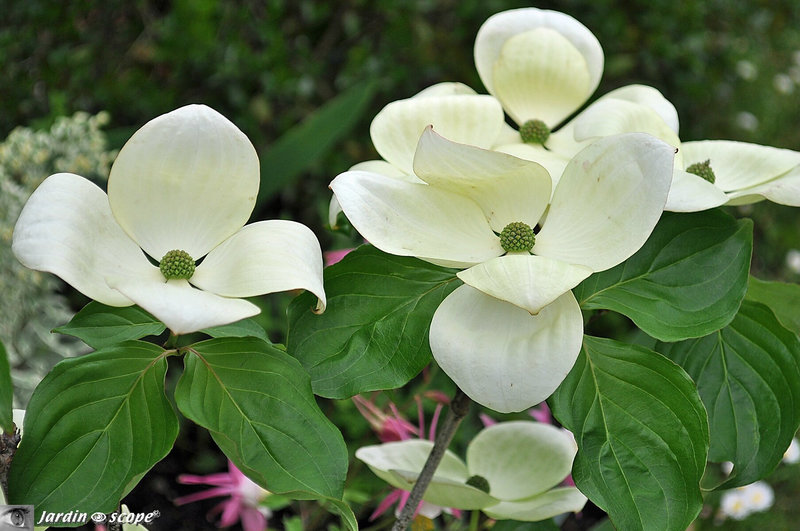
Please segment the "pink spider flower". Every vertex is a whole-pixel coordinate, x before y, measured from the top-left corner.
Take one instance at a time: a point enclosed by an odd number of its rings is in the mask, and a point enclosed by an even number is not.
[[[221,528],[231,526],[241,519],[241,524],[244,531],[263,531],[267,529],[267,520],[271,515],[271,511],[259,504],[271,493],[255,483],[242,473],[233,463],[228,461],[228,472],[202,476],[183,474],[178,477],[178,482],[182,484],[209,485],[215,487],[174,499],[176,506],[214,497],[225,496],[230,497],[213,508],[209,513],[209,518],[221,512],[220,520],[217,525]]]
[[[449,398],[444,393],[437,391],[424,392],[424,397],[436,400],[437,404],[426,435],[424,414],[421,396],[414,396],[417,403],[418,425],[414,425],[402,416],[394,403],[390,402],[387,407],[388,411],[381,410],[372,400],[367,400],[360,396],[354,396],[353,400],[357,408],[368,422],[383,443],[419,438],[426,438],[431,441],[435,440],[436,429],[441,411],[444,405],[449,403]],[[410,497],[410,492],[400,489],[396,489],[386,496],[368,519],[372,521],[384,513],[397,502],[396,514],[400,513]],[[415,513],[430,519],[436,518],[443,511],[442,507],[422,501]],[[446,510],[460,519],[461,511],[457,509]]]

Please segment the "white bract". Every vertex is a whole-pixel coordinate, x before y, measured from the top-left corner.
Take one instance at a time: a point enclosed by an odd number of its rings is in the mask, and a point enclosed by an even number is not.
[[[12,250],[26,267],[56,274],[86,296],[113,307],[137,304],[154,315],[176,334],[182,334],[229,323],[260,313],[257,306],[240,298],[293,289],[307,289],[318,296],[318,312],[325,308],[325,295],[322,283],[322,257],[318,241],[308,227],[288,220],[263,221],[244,226],[254,207],[260,180],[258,156],[248,138],[224,116],[206,106],[192,104],[156,118],[139,129],[123,147],[111,168],[107,196],[100,188],[77,174],[61,173],[50,176],[35,191],[24,208],[14,229]],[[182,259],[163,258],[172,251],[182,251]],[[152,266],[146,254],[163,266]],[[203,259],[195,269],[193,261]]]
[[[648,105],[632,101],[610,104],[599,101],[581,114],[575,121],[575,139],[588,142],[604,136],[632,132],[643,132],[653,135],[678,149],[676,157],[674,175],[666,210],[682,212],[700,211],[726,204],[735,205],[754,203],[765,199],[788,206],[800,206],[800,152],[741,142],[720,140],[681,142],[676,128]]]
[[[330,185],[349,220],[365,239],[387,253],[417,257],[439,265],[465,269],[457,274],[464,283],[444,300],[433,316],[429,341],[437,363],[473,400],[501,412],[520,411],[540,402],[552,393],[574,365],[582,340],[583,324],[580,309],[570,290],[592,273],[613,267],[635,253],[644,243],[660,217],[669,187],[674,149],[642,133],[605,138],[589,146],[570,161],[548,207],[552,188],[547,170],[535,163],[505,154],[449,141],[427,128],[419,141],[412,169],[421,182],[411,182],[364,171],[349,171],[338,176]],[[529,246],[520,249],[503,242],[504,229],[526,227]]]
[[[587,498],[574,487],[557,487],[570,472],[577,448],[565,432],[552,426],[528,421],[515,421],[496,424],[481,431],[467,446],[466,463],[448,450],[445,455],[424,495],[424,500],[437,505],[469,510],[480,509],[493,519],[511,519],[525,521],[540,521],[562,513],[581,511]],[[400,489],[411,490],[433,446],[433,442],[424,440],[409,440],[359,448],[355,455],[383,480]],[[483,481],[475,480],[475,476],[481,477]]]

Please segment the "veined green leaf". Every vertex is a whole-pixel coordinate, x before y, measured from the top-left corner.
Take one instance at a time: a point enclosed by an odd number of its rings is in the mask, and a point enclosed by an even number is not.
[[[592,275],[573,291],[583,309],[608,309],[624,314],[649,335],[663,341],[677,341],[694,337],[700,337],[725,326],[733,319],[745,294],[752,250],[752,222],[748,220],[737,220],[718,209],[690,214],[665,212],[649,239],[640,250],[625,262],[609,270]]]
[[[618,529],[633,530],[685,530],[703,507],[699,482],[705,467],[709,437],[707,416],[693,382],[681,368],[666,358],[644,348],[611,340],[585,336],[581,354],[570,374],[548,401],[555,417],[574,434],[579,449],[573,467],[573,476],[578,488],[596,504],[607,512]]]
[[[35,505],[37,522],[42,512],[67,512],[71,510],[113,512],[121,498],[131,490],[140,477],[169,452],[178,433],[178,419],[164,393],[164,382],[167,366],[164,350],[154,345],[137,341],[130,341],[59,363],[36,388],[26,411],[24,433],[9,474],[9,501],[13,504]]]
[[[342,261],[325,269],[324,280],[328,303],[327,311],[321,315],[313,315],[314,299],[307,293],[293,300],[289,308],[288,350],[310,372],[314,393],[331,398],[347,398],[363,392],[401,387],[421,371],[431,360],[428,333],[433,314],[443,299],[461,283],[452,270],[436,266],[414,258],[389,255],[370,246],[363,246],[348,254]]]
[[[189,348],[185,358],[185,370],[176,388],[175,397],[178,407],[186,417],[209,430],[219,447],[249,477],[272,492],[302,499],[317,498],[341,500],[348,461],[347,451],[341,433],[325,416],[316,404],[306,372],[294,358],[257,338],[220,338],[197,343]]]
[[[348,134],[362,116],[373,97],[376,87],[374,81],[355,85],[322,106],[304,121],[290,130],[280,138],[264,153],[260,155],[262,172],[257,201],[259,206],[276,192],[290,182]]]
[[[92,301],[77,313],[69,323],[55,329],[53,331],[79,338],[94,349],[99,349],[129,340],[138,339],[150,335],[157,335],[165,331],[165,326],[153,316],[137,306],[119,307],[113,307]]]
[[[750,276],[746,299],[755,302],[768,306],[782,325],[796,334],[800,334],[800,285],[773,281],[764,281]]]
[[[13,421],[13,390],[10,372],[10,367],[4,345],[0,341],[0,434],[4,433],[13,433],[14,426]]]
[[[656,348],[683,367],[694,378],[709,415],[711,434],[710,460],[718,462],[730,461],[735,464],[731,476],[720,484],[719,488],[731,488],[751,483],[766,476],[777,466],[800,424],[800,338],[781,326],[767,306],[745,300],[733,322],[722,330],[701,338],[670,344],[660,343]]]
[[[202,332],[214,338],[227,337],[255,337],[268,342],[269,340],[265,330],[252,318],[248,318],[230,324],[213,327],[202,330]]]

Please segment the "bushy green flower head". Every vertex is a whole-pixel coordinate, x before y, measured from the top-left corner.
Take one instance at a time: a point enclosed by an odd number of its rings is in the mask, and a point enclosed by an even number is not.
[[[528,225],[522,222],[512,222],[503,229],[500,234],[501,246],[507,252],[512,252],[529,251],[533,248],[535,241],[535,237],[533,229]]]
[[[686,171],[699,176],[705,180],[713,184],[715,183],[715,175],[713,171],[710,166],[710,160],[706,160],[706,161],[693,164],[686,168]]]
[[[467,479],[465,483],[482,491],[488,493],[490,492],[490,487],[489,483],[487,479],[479,475],[473,475]]]
[[[519,127],[519,132],[523,142],[527,143],[544,144],[548,139],[551,132],[548,126],[542,120],[528,120]]]
[[[176,279],[190,279],[195,271],[195,262],[188,253],[182,250],[171,250],[164,255],[159,265],[159,269],[167,280]]]

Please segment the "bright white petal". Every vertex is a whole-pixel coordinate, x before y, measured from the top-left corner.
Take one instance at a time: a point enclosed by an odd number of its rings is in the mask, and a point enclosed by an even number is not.
[[[561,429],[548,424],[529,421],[515,421],[498,423],[483,430],[469,443],[466,456],[467,467],[471,475],[480,475],[489,481],[491,495],[504,501],[521,500],[544,492],[560,483],[570,473],[576,449],[570,436]]]
[[[487,148],[492,145],[499,134],[504,121],[503,111],[499,102],[493,97],[486,95],[462,95],[420,96],[390,103],[375,116],[370,127],[370,135],[377,151],[384,159],[406,173],[412,173],[412,163],[417,144],[424,129],[431,124],[440,134],[454,141]]]
[[[345,172],[337,177],[330,185],[349,220],[365,239],[383,251],[394,255],[423,257],[466,267],[503,254],[499,239],[492,231],[483,213],[478,205],[465,197],[424,184],[415,184],[364,172]]]
[[[493,77],[494,93],[510,116],[519,125],[534,119],[543,120],[552,129],[575,111],[587,100],[594,90],[585,57],[562,35],[553,29],[538,28],[511,37],[503,45],[500,55],[494,64]]]
[[[453,192],[469,198],[481,207],[493,230],[499,234],[507,224],[520,221],[534,227],[539,220],[550,198],[551,182],[548,172],[540,165],[505,154],[450,141],[437,134],[430,128],[426,128],[419,142],[414,161],[414,173],[421,179],[434,187]]]
[[[745,204],[759,201],[763,198],[779,204],[797,207],[800,206],[800,165],[789,172],[772,180],[754,187],[745,189],[728,194],[730,199],[729,204]]]
[[[499,520],[508,519],[522,521],[541,521],[563,513],[576,512],[582,510],[588,498],[575,487],[563,487],[546,492],[528,499],[515,502],[502,502],[497,505],[484,509],[483,512],[492,518]]]
[[[633,84],[621,87],[609,92],[602,97],[598,101],[608,98],[614,98],[629,101],[635,103],[644,105],[654,110],[671,129],[677,135],[679,132],[679,121],[677,111],[672,103],[668,100],[656,89],[652,87],[644,85]]]
[[[729,198],[722,190],[699,176],[685,172],[681,169],[675,168],[673,178],[666,205],[664,210],[676,212],[694,212],[714,208],[728,202]]]
[[[368,160],[356,164],[349,168],[350,171],[364,171],[372,173],[376,173],[387,176],[411,181],[412,182],[419,182],[419,180],[414,176],[405,173],[395,166],[383,160]]]
[[[154,119],[139,129],[123,147],[112,166],[108,186],[109,199],[114,216],[126,232],[155,260],[159,260],[170,250],[181,249],[197,260],[244,225],[252,212],[260,182],[259,163],[255,149],[246,136],[232,123],[219,113],[203,105],[189,105]]]
[[[542,230],[537,235],[533,253],[588,267],[595,271],[602,271],[620,263],[636,252],[646,241],[656,224],[663,210],[672,180],[674,148],[648,135],[636,133],[603,138],[590,145],[573,158],[564,172],[555,193]]]
[[[179,335],[198,331],[207,328],[231,323],[257,314],[261,311],[257,306],[243,299],[228,298],[194,288],[184,279],[165,281],[158,270],[151,278],[137,280],[109,277],[108,282],[110,286],[118,290],[161,321],[174,333]]]
[[[583,323],[580,308],[570,291],[534,315],[518,307],[485,294],[467,285],[455,289],[441,304],[433,316],[430,332],[430,343],[434,358],[450,378],[473,400],[487,407],[504,413],[524,410],[544,400],[556,389],[575,363],[582,343]]]
[[[12,250],[23,265],[32,269],[54,273],[86,296],[110,306],[129,306],[133,301],[106,285],[105,278],[110,275],[134,278],[145,276],[158,269],[151,265],[141,250],[116,222],[111,212],[106,194],[98,187],[82,177],[72,174],[63,173],[50,176],[37,188],[24,207],[13,232]]]
[[[338,213],[344,212],[343,211],[335,195],[332,195],[329,205],[328,216],[328,220],[330,228],[337,228]]]
[[[410,491],[416,481],[433,446],[431,441],[414,439],[359,448],[354,455],[366,464],[376,475],[396,488]],[[446,507],[469,509],[477,509],[496,504],[498,500],[477,489],[464,484],[469,477],[466,465],[454,454],[447,450],[423,498],[430,503]]]
[[[537,314],[540,310],[577,285],[592,274],[592,270],[583,266],[569,264],[558,260],[526,254],[514,254],[498,257],[474,266],[458,273],[458,277],[467,284],[491,296],[511,303],[533,314]]]
[[[192,284],[204,290],[227,297],[246,297],[296,289],[307,289],[318,297],[317,311],[324,311],[326,301],[322,278],[323,262],[319,243],[313,232],[307,227],[299,223],[283,220],[270,220],[247,225],[210,252],[196,270],[191,280]]]
[[[21,409],[12,409],[12,419],[17,428],[20,432],[20,436],[24,435],[23,434],[23,429],[25,413],[25,410]]]
[[[681,149],[684,153],[683,162],[685,168],[695,163],[709,161],[716,178],[715,185],[726,192],[736,191],[764,183],[784,174],[800,164],[800,152],[741,142],[717,140],[707,140],[695,142],[686,142],[681,145]]]
[[[656,111],[642,104],[614,98],[605,98],[592,104],[576,118],[574,126],[574,136],[577,141],[626,133],[638,132],[649,134],[676,148],[680,147],[680,141],[677,135]]]
[[[424,97],[441,96],[464,95],[477,95],[476,91],[464,84],[459,82],[440,82],[424,89],[412,97],[419,98]]]
[[[523,8],[504,11],[489,17],[479,30],[475,41],[474,52],[476,67],[483,82],[489,92],[494,93],[492,77],[493,65],[500,55],[504,44],[511,36],[541,27],[554,29],[564,36],[578,50],[585,59],[590,77],[592,93],[596,88],[602,75],[604,58],[600,43],[588,28],[572,17],[561,12],[531,8]]]
[[[546,169],[551,178],[552,187],[551,196],[556,187],[559,180],[570,159],[550,150],[546,149],[539,145],[518,142],[518,143],[500,145],[494,148],[494,150],[511,155],[515,157],[536,162]]]

